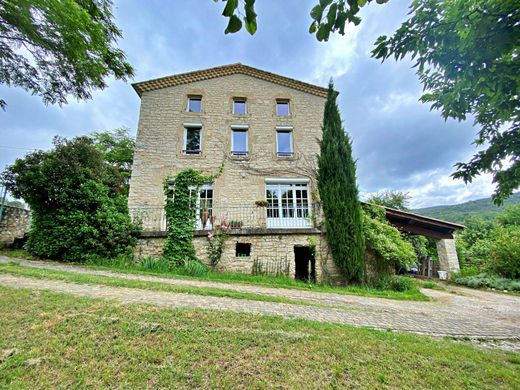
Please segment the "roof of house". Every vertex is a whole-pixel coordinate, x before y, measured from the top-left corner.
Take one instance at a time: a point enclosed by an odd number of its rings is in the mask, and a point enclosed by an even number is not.
[[[439,239],[444,238],[453,238],[453,232],[464,229],[463,225],[437,219],[387,207],[382,206],[385,210],[387,219],[389,222],[400,230],[413,234],[417,234]],[[363,206],[372,205],[369,203],[361,202]]]
[[[206,69],[183,73],[155,79],[135,83],[131,84],[140,97],[145,92],[204,80],[237,74],[243,74],[311,94],[326,98],[327,94],[327,88],[311,84],[262,70],[239,63],[235,63]]]

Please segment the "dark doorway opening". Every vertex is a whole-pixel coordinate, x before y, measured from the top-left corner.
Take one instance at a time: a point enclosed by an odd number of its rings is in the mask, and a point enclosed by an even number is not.
[[[312,251],[310,247],[302,246],[294,246],[295,260],[295,278],[304,281],[310,281],[315,282],[316,280],[315,259]]]

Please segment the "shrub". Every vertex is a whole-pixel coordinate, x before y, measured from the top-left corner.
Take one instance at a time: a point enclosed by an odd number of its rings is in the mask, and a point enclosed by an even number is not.
[[[142,258],[139,262],[139,267],[141,270],[157,272],[165,273],[169,271],[170,267],[169,261],[165,258],[161,257],[162,258],[154,258],[149,256]]]
[[[416,289],[416,285],[412,279],[408,277],[400,277],[393,275],[384,275],[374,280],[374,282],[369,286],[381,290],[388,290],[400,292],[408,291]]]
[[[455,283],[467,286],[473,288],[493,288],[499,290],[516,291],[520,291],[520,281],[503,278],[498,276],[484,273],[479,274],[471,276],[460,276],[459,274],[455,274],[452,279]]]
[[[491,247],[491,256],[493,261],[489,265],[489,269],[503,277],[513,279],[520,278],[520,226],[509,226],[511,227],[497,229],[496,239]]]
[[[401,265],[406,267],[414,264],[416,260],[416,254],[413,245],[405,239],[398,230],[387,222],[385,215],[385,211],[381,206],[366,206],[363,211],[363,231],[366,244],[372,248],[380,258],[388,264],[396,266]]]
[[[198,260],[194,260],[192,259],[186,258],[183,263],[182,267],[185,274],[192,276],[199,277],[197,276],[202,276],[208,273],[208,267],[204,264]]]
[[[121,254],[130,255],[140,230],[138,226],[132,223],[128,214],[123,181],[117,169],[106,162],[103,153],[99,151],[88,137],[78,137],[70,141],[58,138],[54,139],[54,149],[46,152],[40,151],[30,153],[24,158],[18,160],[4,172],[3,178],[9,191],[15,196],[23,198],[30,206],[32,213],[32,220],[27,247],[28,251],[37,256],[54,259],[84,262],[92,257],[115,258]]]

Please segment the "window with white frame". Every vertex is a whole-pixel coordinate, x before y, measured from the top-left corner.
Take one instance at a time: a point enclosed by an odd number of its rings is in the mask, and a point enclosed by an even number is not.
[[[293,135],[291,127],[280,127],[282,126],[276,128],[276,139],[277,155],[281,157],[289,157],[293,156]]]
[[[231,154],[234,156],[248,156],[248,125],[233,125],[231,128],[232,132],[231,137]]]
[[[241,98],[235,97],[237,98],[233,98],[233,114],[239,115],[243,115],[247,114],[247,102],[246,98]]]
[[[276,99],[276,115],[281,116],[290,116],[289,101],[288,99]]]
[[[213,222],[213,185],[210,183],[205,183],[199,190],[196,200],[196,213],[197,229],[201,230],[207,229],[211,229]]]
[[[268,204],[266,212],[267,214],[268,227],[307,227],[311,225],[310,218],[310,208],[308,184],[303,180],[292,182],[290,180],[282,182],[266,182],[266,199]]]
[[[184,141],[184,147],[183,152],[186,154],[192,154],[196,155],[200,154],[202,149],[201,147],[201,143],[202,125],[198,124],[185,124]]]
[[[187,111],[189,112],[193,112],[198,113],[202,111],[202,96],[188,96],[188,100]]]

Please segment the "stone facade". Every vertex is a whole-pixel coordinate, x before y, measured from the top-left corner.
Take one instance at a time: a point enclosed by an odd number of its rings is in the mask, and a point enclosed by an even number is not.
[[[250,273],[255,260],[288,259],[290,276],[295,274],[295,248],[316,243],[316,276],[319,280],[336,278],[337,273],[329,258],[323,234],[311,226],[296,232],[273,232],[266,229],[264,208],[254,209],[256,200],[266,201],[266,178],[298,179],[307,181],[308,202],[315,222],[319,207],[314,211],[311,194],[316,192],[315,173],[326,91],[322,90],[320,94],[306,92],[245,74],[239,73],[145,91],[141,95],[141,105],[128,203],[130,210],[156,210],[156,215],[147,219],[145,230],[149,231],[140,241],[135,251],[136,256],[161,256],[165,228],[163,184],[165,179],[187,168],[199,170],[208,176],[217,173],[223,164],[223,172],[213,183],[213,207],[252,207],[258,227],[244,234],[236,231],[227,239],[219,269]],[[194,155],[184,154],[185,124],[201,124],[201,154]],[[238,125],[248,128],[248,156],[231,156],[232,127]],[[293,155],[288,157],[277,156],[276,128],[292,128]],[[207,262],[207,233],[201,233],[193,239],[198,257]],[[246,98],[248,114],[240,115],[233,114],[233,98]],[[189,96],[202,96],[202,109],[200,113],[187,112]],[[276,99],[289,100],[290,115],[276,116]],[[249,257],[236,257],[236,243],[251,243],[251,252]]]
[[[185,168],[193,168],[208,174],[217,173],[221,164],[225,164],[223,174],[214,181],[214,203],[229,206],[254,205],[255,201],[265,199],[265,177],[288,178],[307,178],[311,180],[311,191],[315,188],[313,172],[319,150],[317,139],[321,137],[321,127],[325,98],[289,88],[242,74],[237,74],[218,78],[145,92],[142,97],[128,204],[130,208],[148,206],[162,207],[164,203],[163,184],[165,177],[174,175]],[[231,145],[231,125],[248,125],[249,156],[245,158],[230,157]],[[200,123],[202,127],[202,155],[188,155],[184,153],[184,123]],[[278,157],[276,151],[276,126],[292,126],[294,157]],[[233,97],[246,97],[248,114],[235,116],[232,111]],[[189,95],[202,95],[202,113],[191,113],[186,110]],[[275,112],[275,99],[288,99],[290,103],[290,116],[277,116]]]
[[[30,211],[22,208],[6,206],[3,211],[3,215],[0,224],[0,248],[11,246],[15,241],[17,239],[23,238],[25,234],[29,231],[30,221]]]

